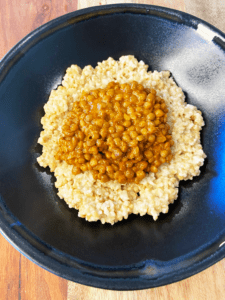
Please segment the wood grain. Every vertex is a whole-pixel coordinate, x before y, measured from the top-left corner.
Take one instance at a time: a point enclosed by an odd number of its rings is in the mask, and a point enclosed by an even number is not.
[[[186,11],[191,14],[208,22],[216,27],[222,31],[225,32],[225,24],[224,20],[225,12],[225,1],[223,0],[218,0],[214,1],[208,0],[184,0],[186,8]]]
[[[0,234],[0,299],[3,300],[65,300],[67,299],[67,281],[55,275],[54,275],[38,266],[19,253],[16,249],[14,249],[6,239]]]
[[[12,0],[0,0],[0,59],[18,42],[29,33],[41,25],[53,19],[62,15],[77,10],[77,0],[18,0],[20,1]]]
[[[19,291],[20,268],[20,262],[21,256],[19,252],[13,248],[5,238],[0,234],[0,299],[6,300],[14,299],[18,299]]]
[[[20,273],[20,292],[21,300],[43,300],[47,299],[52,300],[67,300],[67,281],[55,275],[54,275],[40,267],[35,264],[22,255],[21,254]]]
[[[153,5],[162,6],[175,9],[184,11],[185,9],[185,7],[184,0],[145,0],[141,1],[135,0],[126,0],[122,1],[118,0],[111,0],[113,1],[107,0],[101,0],[103,1],[95,0],[79,0],[78,3],[78,8],[80,9],[93,6],[110,4],[127,3],[136,3],[149,4]]]

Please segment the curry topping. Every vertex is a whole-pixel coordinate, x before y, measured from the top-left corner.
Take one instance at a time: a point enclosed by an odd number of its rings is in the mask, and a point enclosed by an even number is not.
[[[170,127],[167,123],[167,115],[168,109],[163,99],[157,96],[155,90],[146,88],[134,81],[130,84],[120,84],[116,82],[110,82],[105,89],[96,89],[89,92],[83,92],[79,101],[75,101],[72,109],[67,115],[62,126],[62,136],[58,143],[58,150],[55,156],[56,160],[63,160],[73,166],[73,174],[75,175],[90,170],[94,178],[106,182],[110,180],[117,180],[122,184],[133,182],[138,183],[150,172],[157,173],[160,165],[167,162],[168,163],[172,158],[171,147],[174,143],[171,135],[169,131]]]

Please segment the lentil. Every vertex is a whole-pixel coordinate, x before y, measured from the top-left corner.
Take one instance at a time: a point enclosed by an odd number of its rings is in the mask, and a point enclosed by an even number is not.
[[[130,84],[121,84],[112,81],[107,85],[105,89],[97,90],[92,90],[88,93],[83,92],[80,101],[74,103],[72,111],[69,112],[62,126],[63,137],[59,140],[58,146],[58,150],[54,157],[58,160],[64,160],[69,164],[76,166],[77,162],[83,165],[73,171],[78,174],[87,170],[91,170],[95,177],[106,183],[111,178],[116,178],[120,183],[133,182],[137,183],[144,178],[146,173],[150,171],[156,173],[157,168],[163,163],[172,159],[170,148],[173,142],[169,133],[169,126],[166,122],[167,118],[165,111],[167,108],[164,100],[157,96],[154,89],[146,89],[135,81]],[[124,164],[123,159],[132,160],[141,161],[131,169]],[[117,177],[117,170],[113,171],[112,164],[117,165],[122,173]],[[100,151],[103,156],[102,162],[94,158]],[[85,155],[77,151],[82,145],[85,149]],[[71,161],[71,152],[76,154]],[[164,160],[158,158],[159,153]],[[105,104],[106,97],[109,105]],[[99,175],[106,173],[106,176]],[[88,163],[88,168],[84,166]]]

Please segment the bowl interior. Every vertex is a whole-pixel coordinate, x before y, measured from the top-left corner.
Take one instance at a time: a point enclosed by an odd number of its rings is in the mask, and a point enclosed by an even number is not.
[[[212,249],[212,241],[216,240],[216,244],[222,239],[225,222],[224,210],[225,206],[224,198],[225,155],[223,150],[225,145],[224,131],[225,113],[224,97],[225,93],[224,75],[225,71],[225,51],[213,41],[207,41],[192,27],[168,18],[163,18],[156,14],[145,14],[128,11],[101,15],[97,14],[75,23],[75,16],[59,21],[60,26],[57,30],[43,29],[24,45],[20,45],[10,64],[3,68],[0,80],[0,138],[1,142],[0,155],[0,197],[2,210],[10,212],[12,220],[19,221],[23,225],[19,226],[10,225],[16,231],[25,228],[43,242],[73,258],[94,265],[117,267],[136,264],[148,260],[156,260],[164,263],[188,255],[194,251],[198,254]],[[59,199],[54,183],[55,179],[48,169],[41,168],[35,160],[41,153],[42,147],[36,143],[41,130],[40,119],[43,115],[43,106],[47,101],[51,90],[56,88],[60,83],[68,66],[75,63],[82,68],[89,64],[95,67],[97,63],[110,57],[115,59],[128,54],[134,55],[138,60],[142,60],[149,65],[149,70],[170,70],[175,80],[185,93],[187,103],[196,105],[202,112],[206,124],[202,131],[201,136],[204,152],[208,155],[204,165],[201,169],[201,175],[190,181],[180,183],[179,198],[169,208],[169,213],[165,215],[161,214],[157,221],[153,221],[151,216],[142,216],[130,215],[128,219],[113,225],[103,225],[99,222],[90,223],[78,217],[76,209],[69,209],[63,200]],[[29,233],[26,238],[29,243]]]

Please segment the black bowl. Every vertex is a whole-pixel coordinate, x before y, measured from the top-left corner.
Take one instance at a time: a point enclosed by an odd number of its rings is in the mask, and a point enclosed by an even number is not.
[[[110,5],[81,10],[65,15],[46,24],[31,33],[16,45],[0,62],[0,225],[3,235],[21,252],[36,263],[50,271],[69,280],[88,285],[107,289],[128,290],[148,288],[168,284],[185,278],[203,270],[223,258],[225,254],[225,202],[224,198],[225,158],[225,35],[214,27],[199,19],[184,13],[160,7],[143,5]],[[103,225],[99,222],[90,223],[78,217],[76,209],[69,209],[63,200],[59,200],[54,184],[55,179],[48,169],[40,168],[36,161],[42,150],[37,140],[41,130],[40,120],[43,115],[43,106],[47,101],[51,90],[56,88],[61,81],[67,67],[74,63],[82,67],[89,65],[96,66],[97,62],[104,60],[111,56],[115,59],[127,54],[131,54],[148,64],[150,70],[170,70],[177,83],[184,91],[187,97],[187,102],[195,105],[202,111],[206,123],[201,136],[204,150],[207,157],[200,176],[191,181],[181,182],[178,200],[169,207],[169,213],[165,215],[161,214],[156,222],[149,216],[130,215],[128,219],[113,225]]]

